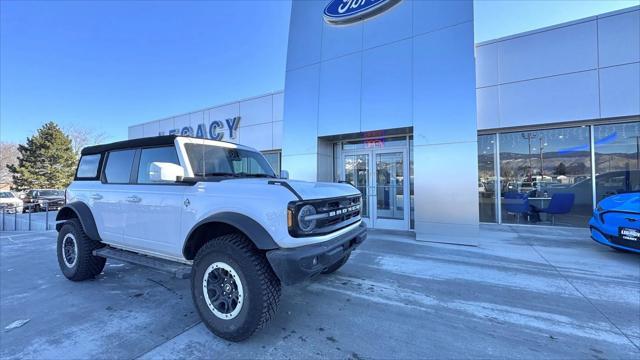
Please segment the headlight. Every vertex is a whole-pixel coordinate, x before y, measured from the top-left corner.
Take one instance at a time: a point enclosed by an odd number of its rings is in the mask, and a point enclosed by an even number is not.
[[[299,228],[304,232],[309,232],[313,230],[316,226],[316,219],[307,219],[307,216],[315,215],[316,211],[315,207],[311,205],[305,205],[299,210],[297,218]]]

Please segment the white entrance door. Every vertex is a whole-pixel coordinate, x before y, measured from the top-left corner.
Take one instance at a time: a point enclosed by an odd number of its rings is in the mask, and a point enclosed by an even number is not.
[[[409,167],[406,149],[378,149],[364,150],[343,151],[343,180],[352,184],[360,190],[363,196],[363,206],[362,215],[370,228],[405,230],[409,230],[409,212],[410,208],[409,189]]]

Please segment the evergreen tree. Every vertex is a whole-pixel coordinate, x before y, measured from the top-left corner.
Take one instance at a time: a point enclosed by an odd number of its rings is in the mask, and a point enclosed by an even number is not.
[[[77,160],[73,150],[70,138],[53,121],[43,125],[34,136],[27,138],[26,144],[19,144],[18,149],[19,155],[17,165],[11,165],[7,166],[13,177],[13,190],[20,191],[36,188],[52,188],[59,189],[67,187],[73,179]]]

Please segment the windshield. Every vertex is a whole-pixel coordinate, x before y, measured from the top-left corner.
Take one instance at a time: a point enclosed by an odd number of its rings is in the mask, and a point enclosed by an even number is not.
[[[10,192],[0,192],[0,198],[14,198],[15,196]]]
[[[190,143],[185,143],[185,149],[194,174],[194,176],[224,176],[247,177],[265,177],[274,178],[276,177],[273,170],[263,155],[258,152],[235,148],[227,148],[213,145]]]
[[[39,192],[39,196],[63,196],[63,191],[57,190],[40,190]]]

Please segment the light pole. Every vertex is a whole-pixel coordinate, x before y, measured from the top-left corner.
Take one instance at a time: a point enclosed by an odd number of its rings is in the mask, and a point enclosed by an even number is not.
[[[540,144],[540,168],[541,180],[544,180],[544,173],[543,152],[544,146],[547,144],[544,144],[544,138],[542,137],[539,138]]]
[[[528,180],[531,181],[532,179],[532,169],[531,148],[531,140],[536,138],[537,134],[532,132],[529,132],[525,133],[521,133],[522,138],[526,140],[528,140],[528,151],[529,169]]]

